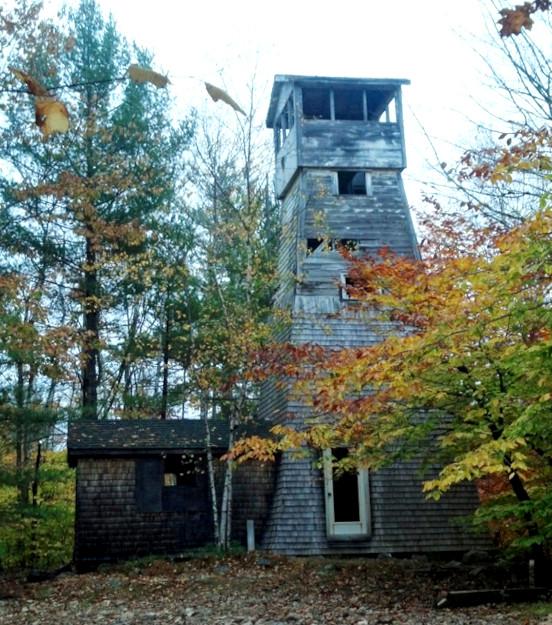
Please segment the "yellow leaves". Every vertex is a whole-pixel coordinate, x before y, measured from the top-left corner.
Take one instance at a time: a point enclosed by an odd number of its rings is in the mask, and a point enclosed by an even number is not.
[[[225,91],[220,88],[215,86],[208,82],[205,82],[205,87],[209,95],[215,103],[220,100],[228,105],[236,111],[244,115],[245,116],[246,114],[243,110]]]
[[[36,122],[45,137],[55,133],[66,133],[69,129],[69,115],[66,107],[62,102],[52,97],[37,97],[35,101],[35,106]]]
[[[253,459],[263,462],[271,462],[275,460],[275,455],[279,449],[277,444],[273,441],[269,439],[255,436],[250,437],[237,441],[233,447],[222,459],[225,460],[235,460],[240,463]]]
[[[15,77],[26,85],[29,91],[35,98],[35,120],[43,135],[46,138],[55,133],[64,133],[68,131],[69,127],[69,115],[67,109],[64,104],[53,96],[32,76],[16,68],[9,68]]]
[[[148,68],[135,64],[131,64],[128,69],[128,75],[131,80],[139,84],[146,82],[152,84],[158,88],[164,88],[170,83],[169,79],[165,76]]]
[[[435,492],[441,493],[447,491],[453,486],[465,481],[471,481],[488,475],[499,474],[504,474],[511,477],[512,473],[527,470],[527,451],[525,438],[519,437],[509,438],[505,437],[496,440],[491,440],[483,443],[461,456],[455,462],[451,462],[443,468],[436,479],[424,481],[423,490],[433,496]],[[512,458],[508,461],[504,461],[508,457]]]

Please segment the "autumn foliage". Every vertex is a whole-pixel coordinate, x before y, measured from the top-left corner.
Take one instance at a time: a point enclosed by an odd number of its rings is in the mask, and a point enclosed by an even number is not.
[[[463,481],[478,481],[482,489],[489,479],[510,487],[486,491],[488,504],[478,514],[488,520],[490,512],[510,525],[509,536],[520,545],[548,543],[552,537],[552,499],[549,486],[552,475],[552,308],[552,209],[550,193],[544,194],[532,217],[510,230],[481,221],[476,215],[442,213],[437,206],[425,225],[426,237],[421,259],[399,257],[384,249],[373,258],[360,258],[349,252],[351,313],[363,317],[382,340],[364,348],[325,351],[317,346],[279,346],[263,362],[259,369],[282,380],[295,380],[292,392],[299,393],[311,407],[312,417],[304,432],[281,426],[273,430],[274,438],[263,446],[259,440],[243,441],[235,454],[265,458],[283,449],[338,447],[348,447],[359,465],[375,469],[404,457],[423,456],[428,466],[441,466],[440,472],[425,481],[424,490],[434,499]],[[552,138],[548,129],[536,133],[520,132],[504,138],[493,154],[471,152],[464,157],[464,176],[475,176],[488,185],[531,168],[549,176]]]

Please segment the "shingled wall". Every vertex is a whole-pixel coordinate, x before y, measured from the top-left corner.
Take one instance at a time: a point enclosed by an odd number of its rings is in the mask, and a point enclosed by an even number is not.
[[[397,254],[416,258],[418,254],[416,238],[401,176],[405,161],[400,88],[408,81],[290,76],[276,76],[266,125],[275,131],[276,190],[282,202],[282,237],[279,259],[280,286],[274,306],[288,310],[291,320],[288,341],[296,345],[311,343],[331,349],[370,346],[400,328],[359,307],[342,287],[348,265],[335,243],[347,244],[359,255],[374,256],[384,247]],[[477,507],[477,492],[471,484],[453,490],[436,503],[424,498],[418,462],[397,464],[369,475],[370,532],[332,539],[327,538],[324,479],[315,457],[298,459],[285,453],[278,464],[273,505],[262,545],[278,553],[298,554],[460,551],[488,544],[487,539],[466,531],[459,522]],[[304,397],[287,392],[272,380],[264,385],[258,413],[273,423],[285,422],[300,428],[314,416]],[[335,115],[335,91],[363,89],[364,112],[361,118]],[[329,98],[329,116],[323,109],[303,115],[303,97],[307,89],[319,91]],[[353,193],[341,184],[348,173],[364,174],[362,190]],[[282,134],[288,107],[294,107],[295,126]],[[367,114],[381,111],[394,99],[396,118]]]
[[[315,455],[304,460],[287,454],[280,460],[278,478],[272,511],[263,542],[264,547],[278,553],[291,555],[354,554],[456,552],[489,547],[489,538],[469,530],[467,513],[477,505],[477,495],[472,485],[454,488],[438,502],[427,500],[422,491],[418,463],[414,461],[401,463],[370,474],[370,496],[368,504],[372,521],[370,538],[364,539],[328,538],[326,531],[323,477]]]
[[[148,498],[139,490],[146,487],[144,477],[150,481],[163,477],[162,473],[155,475],[155,458],[84,458],[80,457],[77,464],[76,522],[75,560],[81,569],[91,568],[104,561],[113,561],[155,554],[176,554],[189,549],[213,543],[213,526],[206,471],[198,474],[197,487],[171,487],[167,490],[159,482],[160,498],[153,491]],[[234,477],[233,521],[233,539],[246,544],[246,520],[253,519],[259,537],[263,530],[271,500],[274,476],[273,465],[249,464],[237,467]],[[149,475],[142,476],[140,463],[144,463]],[[219,485],[224,471],[217,470]],[[179,505],[174,506],[176,498]]]

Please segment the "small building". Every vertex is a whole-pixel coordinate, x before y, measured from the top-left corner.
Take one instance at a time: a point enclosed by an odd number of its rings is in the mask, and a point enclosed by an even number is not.
[[[80,569],[92,568],[100,563],[157,554],[176,554],[213,544],[213,518],[208,480],[205,427],[201,420],[135,420],[81,421],[71,424],[68,435],[68,463],[76,469],[76,511],[74,560]],[[255,463],[238,467],[234,474],[232,519],[233,539],[245,544],[247,520],[253,520],[259,536],[263,531],[273,493],[274,465]],[[214,457],[217,493],[220,500],[223,465],[218,459],[227,449],[228,427],[222,422],[211,426],[211,451]]]
[[[386,246],[399,255],[417,256],[417,243],[400,174],[406,165],[403,127],[401,89],[407,80],[276,76],[266,124],[274,131],[276,193],[281,201],[282,231],[279,259],[279,283],[274,306],[290,312],[291,322],[279,338],[294,344],[315,343],[331,348],[365,346],[380,340],[386,333],[380,322],[355,313],[346,289],[347,263],[338,249],[341,245],[364,254],[374,254]],[[286,452],[274,465],[244,464],[237,469],[234,482],[233,524],[235,539],[245,542],[245,520],[254,519],[259,546],[284,555],[455,552],[487,546],[487,538],[470,533],[461,522],[478,504],[475,488],[468,484],[446,494],[439,502],[427,501],[422,493],[419,461],[404,462],[370,474],[364,470],[336,478],[327,457],[348,453],[342,449],[300,457]],[[82,564],[152,554],[175,553],[212,542],[213,526],[206,469],[205,438],[201,421],[112,421],[75,423],[69,430],[69,462],[77,467],[76,562]],[[307,405],[274,381],[265,384],[260,397],[259,422],[268,424],[285,423],[301,427],[311,414]],[[212,435],[212,453],[218,457],[225,452],[228,433],[222,424]]]

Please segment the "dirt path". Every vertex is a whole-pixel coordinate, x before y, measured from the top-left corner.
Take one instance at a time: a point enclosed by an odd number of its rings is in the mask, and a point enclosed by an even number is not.
[[[257,557],[222,560],[195,560],[181,563],[157,562],[124,565],[101,572],[83,575],[65,574],[53,581],[26,585],[8,584],[4,592],[12,597],[0,601],[0,625],[300,625],[323,624],[350,625],[486,625],[525,625],[539,622],[525,606],[488,606],[454,610],[434,610],[433,605],[438,593],[460,584],[475,587],[481,582],[470,572],[463,571],[464,579],[459,579],[459,573],[426,562],[393,560],[358,560],[338,561],[318,559],[290,559]]]

